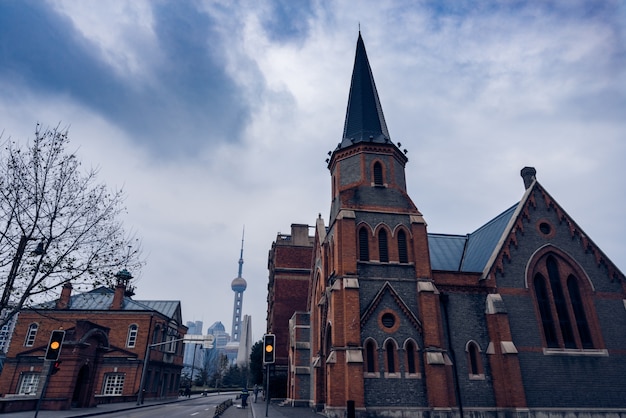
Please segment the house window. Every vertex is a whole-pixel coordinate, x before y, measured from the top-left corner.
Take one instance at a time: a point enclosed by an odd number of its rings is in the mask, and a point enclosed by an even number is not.
[[[374,184],[377,185],[383,185],[383,173],[382,164],[379,162],[375,162],[373,168],[374,180]]]
[[[406,234],[403,230],[399,230],[397,236],[397,240],[399,260],[400,263],[408,263],[408,254],[407,245]]]
[[[585,283],[579,280],[579,273],[568,263],[562,258],[552,253],[548,253],[539,259],[532,271],[534,294],[540,317],[541,328],[546,346],[550,348],[573,349],[593,349],[595,345],[589,326],[588,306],[585,302]]]
[[[18,394],[25,395],[36,395],[38,387],[39,381],[40,373],[22,373],[19,380],[18,389]]]
[[[376,373],[376,360],[377,356],[376,343],[371,339],[366,342],[365,346],[366,358],[366,373]]]
[[[369,261],[369,257],[368,236],[368,232],[366,227],[359,228],[359,261]]]
[[[379,261],[382,262],[388,262],[389,260],[388,249],[387,239],[387,235],[386,231],[383,229],[379,232],[378,236],[379,250]]]
[[[24,345],[24,346],[29,347],[33,346],[34,344],[38,329],[38,325],[37,323],[33,323],[29,325],[29,326],[25,340]]]
[[[136,345],[138,331],[138,327],[136,324],[132,324],[129,326],[126,346],[129,348],[134,348]]]
[[[104,380],[102,394],[105,395],[119,396],[122,395],[125,377],[125,373],[106,373]]]

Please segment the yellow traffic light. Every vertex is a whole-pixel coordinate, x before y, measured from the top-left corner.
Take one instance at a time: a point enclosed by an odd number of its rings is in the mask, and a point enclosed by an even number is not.
[[[263,363],[266,364],[275,363],[275,335],[271,334],[265,334],[263,342],[264,346],[264,350]]]
[[[61,330],[52,331],[45,355],[45,359],[54,361],[58,360],[62,346],[65,334],[65,331]]]

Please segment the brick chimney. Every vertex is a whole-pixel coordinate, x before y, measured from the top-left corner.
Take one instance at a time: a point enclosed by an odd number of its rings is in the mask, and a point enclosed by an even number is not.
[[[310,246],[308,233],[309,226],[305,224],[291,224],[291,238],[293,245],[300,246]]]
[[[71,293],[73,288],[71,283],[69,282],[68,282],[63,285],[61,293],[59,298],[56,303],[56,309],[62,310],[63,309],[68,309],[70,305],[70,301]]]
[[[533,167],[524,167],[521,171],[520,173],[522,178],[523,178],[525,189],[528,189],[536,178],[536,169]]]
[[[115,287],[114,292],[113,300],[110,306],[109,310],[121,310],[128,282],[132,279],[132,275],[128,271],[124,269],[117,273],[115,276],[117,279],[117,283]]]

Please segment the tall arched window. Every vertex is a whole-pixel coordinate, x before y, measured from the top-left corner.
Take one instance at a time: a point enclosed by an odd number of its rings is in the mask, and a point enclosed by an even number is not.
[[[138,325],[136,324],[131,324],[128,329],[127,341],[126,346],[129,348],[134,348],[136,344],[138,331]]]
[[[410,340],[405,343],[406,363],[406,367],[405,372],[410,375],[415,375],[419,373],[418,366],[418,359],[417,355],[418,355],[416,343]]]
[[[592,349],[598,347],[598,342],[594,340],[589,323],[591,317],[588,310],[593,308],[593,304],[584,302],[588,294],[588,283],[580,280],[582,274],[562,257],[552,252],[545,252],[534,265],[532,272],[532,282],[534,294],[540,317],[541,328],[547,348],[582,349]]]
[[[366,373],[372,374],[377,372],[377,353],[376,344],[374,340],[368,339],[365,344],[366,364]]]
[[[479,377],[484,376],[484,374],[481,355],[481,351],[477,343],[471,341],[467,343],[466,348],[467,357],[469,368],[469,373],[471,377],[475,378]]]
[[[24,343],[24,346],[28,347],[33,346],[35,341],[38,329],[38,324],[36,323],[31,323],[29,326]]]
[[[369,261],[369,251],[368,240],[369,236],[368,231],[366,227],[359,228],[359,261]]]
[[[390,339],[385,343],[385,375],[388,377],[392,377],[399,376],[397,360],[397,346],[394,340]]]
[[[406,234],[403,230],[399,230],[397,234],[397,240],[398,250],[399,262],[402,263],[408,263],[408,252]]]
[[[387,234],[385,230],[381,229],[379,232],[378,236],[379,252],[379,261],[382,262],[389,262],[388,247]]]
[[[382,164],[378,161],[374,163],[373,170],[374,184],[377,185],[383,185],[383,173]]]

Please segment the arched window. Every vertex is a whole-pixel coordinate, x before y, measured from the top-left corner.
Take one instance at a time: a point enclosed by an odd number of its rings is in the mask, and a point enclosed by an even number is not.
[[[540,317],[541,328],[546,346],[550,348],[573,349],[592,349],[598,346],[591,331],[589,324],[590,316],[588,310],[593,308],[593,304],[585,302],[586,291],[585,282],[579,280],[581,273],[563,258],[552,252],[547,252],[535,263],[532,272],[532,282],[534,294]]]
[[[369,251],[368,240],[369,236],[368,231],[366,227],[359,228],[359,261],[369,261]]]
[[[373,170],[374,184],[379,186],[384,184],[383,181],[383,171],[382,164],[378,161],[374,163]]]
[[[33,346],[35,341],[38,329],[38,324],[36,323],[31,323],[29,326],[24,343],[24,346],[29,347]]]
[[[583,348],[593,348],[593,344],[588,324],[585,313],[584,307],[576,278],[570,274],[567,281],[567,287],[569,294],[576,323],[576,327],[578,331]]]
[[[371,374],[377,372],[377,350],[375,341],[368,339],[365,344],[366,373]]]
[[[474,378],[478,378],[484,376],[484,374],[481,355],[481,351],[477,343],[471,341],[467,343],[466,348],[467,358],[469,367],[469,371],[470,377]]]
[[[379,232],[378,236],[379,252],[379,261],[382,262],[389,262],[388,247],[387,234],[385,230],[381,229]]]
[[[385,343],[385,377],[395,377],[399,376],[397,360],[397,346],[394,340],[390,339]]]
[[[129,348],[134,348],[136,345],[138,330],[138,325],[136,324],[131,324],[128,329],[127,339],[126,346]]]
[[[415,342],[410,340],[405,343],[406,363],[406,367],[405,372],[409,375],[415,375],[419,373],[418,366],[418,355],[417,348]]]
[[[403,230],[399,230],[397,234],[397,240],[398,250],[399,262],[402,263],[408,263],[408,254],[406,234]]]

